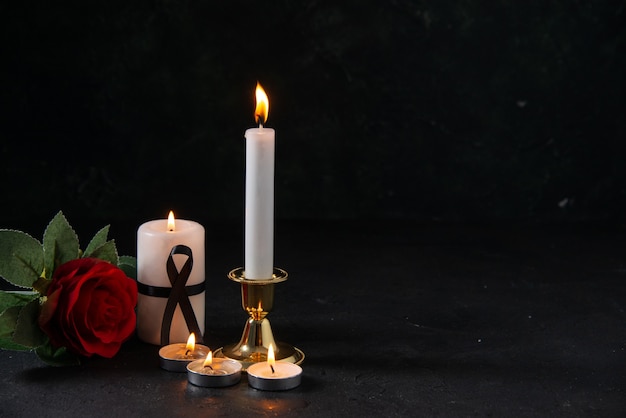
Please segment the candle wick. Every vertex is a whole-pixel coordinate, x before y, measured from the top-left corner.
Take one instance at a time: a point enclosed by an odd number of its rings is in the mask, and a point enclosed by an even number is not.
[[[270,365],[270,367],[272,371],[272,373],[276,373],[275,372],[273,365]]]
[[[186,353],[185,351],[185,356],[189,355],[189,354],[191,350],[189,349],[187,349]]]
[[[213,369],[211,365],[205,365],[204,368],[208,368],[212,370],[213,370]]]

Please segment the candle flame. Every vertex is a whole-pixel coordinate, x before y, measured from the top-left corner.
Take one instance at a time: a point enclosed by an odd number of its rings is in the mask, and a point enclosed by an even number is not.
[[[167,225],[168,231],[174,231],[175,229],[175,220],[174,216],[173,211],[170,210],[168,217],[168,220]]]
[[[204,367],[207,367],[212,365],[212,351],[209,351],[205,360],[203,364]]]
[[[267,362],[272,369],[272,371],[275,364],[275,358],[274,349],[272,344],[270,344],[268,348],[267,361]]]
[[[261,126],[267,121],[269,113],[269,100],[267,95],[261,85],[257,82],[255,93],[256,100],[255,117],[255,122]]]
[[[186,350],[192,352],[195,350],[195,334],[193,333],[192,332],[189,336],[186,346]]]

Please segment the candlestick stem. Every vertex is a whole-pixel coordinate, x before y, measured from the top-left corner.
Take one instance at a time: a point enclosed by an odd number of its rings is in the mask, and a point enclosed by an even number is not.
[[[270,323],[267,316],[272,310],[274,303],[274,285],[286,281],[289,274],[284,270],[275,267],[272,277],[266,280],[256,280],[246,279],[243,268],[238,268],[229,272],[228,278],[241,284],[242,306],[249,316],[244,328],[240,341],[216,350],[215,356],[224,357],[235,360],[241,363],[244,371],[250,365],[258,362],[267,361],[268,346],[273,345],[276,360],[300,364],[304,358],[304,353],[297,348],[287,343],[275,341]]]

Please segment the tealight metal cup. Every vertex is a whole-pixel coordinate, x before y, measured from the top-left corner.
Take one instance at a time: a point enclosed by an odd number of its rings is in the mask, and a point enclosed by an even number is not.
[[[201,344],[196,344],[194,349],[190,354],[180,356],[179,352],[185,349],[186,345],[185,343],[176,343],[161,347],[159,351],[160,363],[160,367],[167,371],[183,373],[187,371],[187,365],[191,362],[200,359],[204,359],[211,349]]]
[[[214,358],[210,368],[204,366],[205,360],[197,360],[188,364],[186,369],[189,382],[195,386],[208,387],[224,387],[231,386],[239,382],[241,378],[242,364],[236,361],[227,359]]]
[[[267,391],[283,391],[293,389],[301,384],[302,368],[296,364],[284,362],[277,362],[274,366],[276,373],[268,374],[267,370],[270,366],[265,363],[255,363],[247,368],[248,380],[249,385],[255,389]]]

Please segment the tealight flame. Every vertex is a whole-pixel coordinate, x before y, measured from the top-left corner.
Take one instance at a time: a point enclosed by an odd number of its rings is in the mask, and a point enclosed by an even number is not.
[[[174,216],[173,211],[170,210],[168,217],[168,220],[167,225],[168,231],[174,231],[175,229],[175,220]]]
[[[189,336],[186,346],[187,353],[192,352],[195,350],[195,334],[193,333],[192,332]]]
[[[255,118],[255,122],[261,126],[267,121],[269,113],[269,99],[261,85],[257,82],[255,94],[256,99]]]
[[[274,372],[275,358],[274,349],[272,344],[270,344],[268,348],[267,361],[268,365],[269,365],[272,371],[273,374]]]
[[[212,355],[212,351],[209,351],[205,360],[203,364],[203,367],[207,367],[211,368],[212,364],[212,360],[213,356]]]

